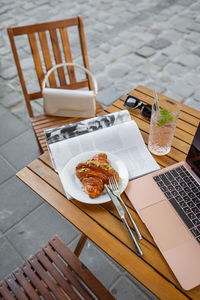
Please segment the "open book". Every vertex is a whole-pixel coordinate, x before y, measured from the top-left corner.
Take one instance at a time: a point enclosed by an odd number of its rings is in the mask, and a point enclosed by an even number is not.
[[[51,129],[45,131],[45,134],[52,162],[55,169],[60,174],[65,165],[75,156],[81,153],[94,150],[100,152],[108,152],[117,156],[123,161],[127,168],[129,176],[129,180],[133,179],[156,170],[160,168],[148,150],[145,144],[139,129],[135,121],[131,120],[131,116],[127,110],[122,110],[122,111],[97,117]]]

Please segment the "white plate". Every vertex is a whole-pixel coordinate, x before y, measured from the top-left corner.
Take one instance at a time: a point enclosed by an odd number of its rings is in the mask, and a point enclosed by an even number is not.
[[[121,193],[124,191],[128,183],[128,172],[126,167],[122,161],[116,156],[110,153],[102,151],[92,151],[88,152],[85,152],[78,155],[71,159],[65,166],[62,171],[60,176],[65,192],[69,193],[72,197],[82,202],[90,204],[97,204],[104,203],[110,201],[109,197],[105,191],[102,192],[100,196],[94,199],[90,198],[84,190],[83,185],[77,177],[76,174],[76,167],[79,163],[84,162],[98,153],[106,153],[110,164],[119,174],[119,188]]]

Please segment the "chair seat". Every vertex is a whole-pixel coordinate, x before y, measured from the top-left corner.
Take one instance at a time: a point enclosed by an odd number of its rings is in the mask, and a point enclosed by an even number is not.
[[[64,125],[73,122],[78,122],[84,119],[79,118],[59,117],[47,115],[41,115],[30,119],[31,120],[33,129],[39,144],[41,152],[43,152],[48,151],[48,150],[44,133],[44,130]],[[97,100],[96,105],[96,115],[103,115],[104,111],[102,106]]]
[[[63,300],[68,299],[94,299],[93,294],[99,299],[115,299],[112,295],[94,275],[63,242],[58,236],[56,236],[51,240],[40,250],[34,255],[33,255],[10,275],[6,277],[4,281],[0,282],[0,299],[49,299],[47,300],[59,299]]]

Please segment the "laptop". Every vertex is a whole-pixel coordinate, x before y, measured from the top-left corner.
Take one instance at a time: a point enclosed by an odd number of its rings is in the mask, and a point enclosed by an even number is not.
[[[188,290],[200,285],[200,123],[187,156],[186,161],[181,162],[154,172],[136,179],[129,182],[126,192],[127,195],[139,215],[151,234],[157,245],[176,277],[183,289]]]

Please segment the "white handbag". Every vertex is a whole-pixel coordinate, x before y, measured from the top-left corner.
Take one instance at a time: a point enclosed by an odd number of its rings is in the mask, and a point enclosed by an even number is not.
[[[96,96],[98,92],[98,89],[96,80],[92,73],[82,66],[72,63],[62,63],[56,65],[49,70],[46,75],[43,82],[42,86],[43,90],[42,91],[44,102],[44,113],[48,115],[60,116],[69,117],[80,117],[85,118],[94,117],[96,113]],[[72,66],[77,67],[81,69],[87,73],[92,79],[94,88],[94,91],[88,90],[81,90],[79,89],[75,90],[69,89],[49,88],[45,87],[47,81],[50,74],[56,69],[62,66]]]

